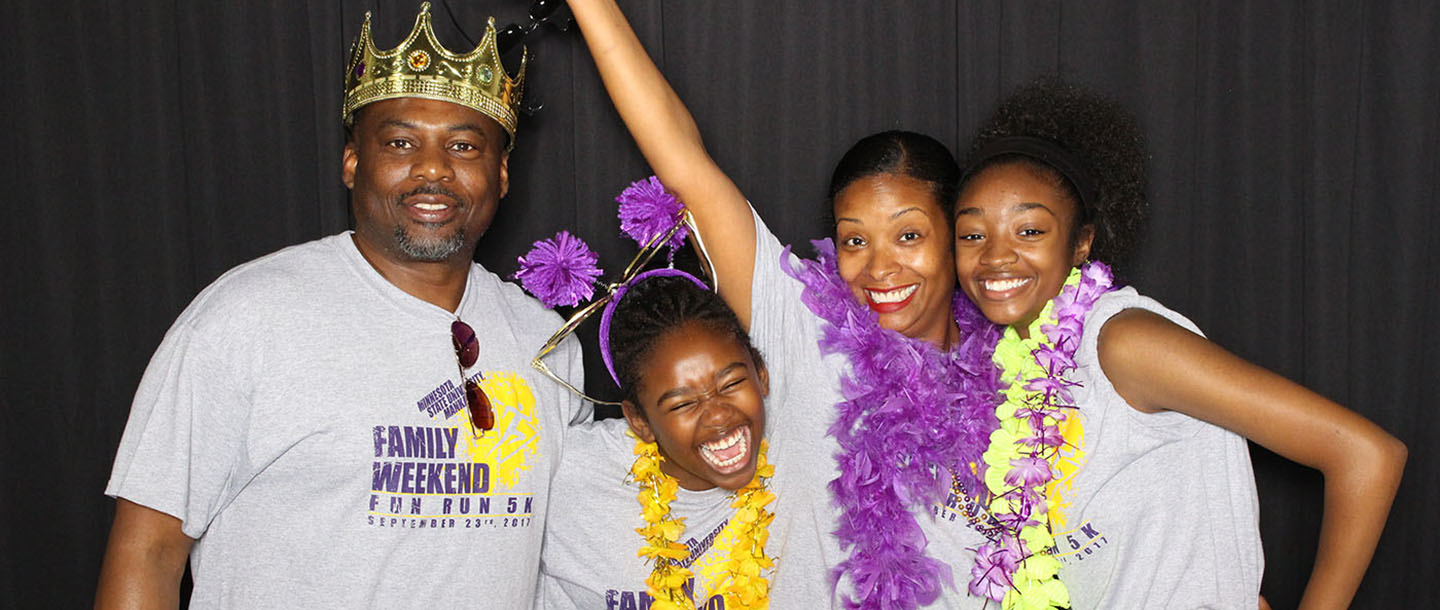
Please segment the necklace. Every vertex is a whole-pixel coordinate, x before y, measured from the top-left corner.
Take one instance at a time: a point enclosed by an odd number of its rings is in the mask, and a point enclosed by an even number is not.
[[[686,529],[683,520],[670,516],[670,504],[677,496],[678,484],[675,478],[663,473],[659,466],[664,460],[654,442],[646,443],[637,438],[634,451],[636,459],[630,471],[630,479],[640,484],[639,501],[646,526],[635,529],[646,541],[637,554],[652,564],[652,572],[646,580],[653,610],[677,610],[694,608],[695,604],[685,587],[693,574],[680,564],[689,554],[687,547],[677,541]],[[733,536],[736,541],[725,563],[725,574],[719,582],[713,584],[714,592],[724,597],[724,608],[745,609],[768,608],[769,583],[764,571],[773,568],[773,561],[765,553],[769,525],[775,516],[765,508],[776,496],[766,488],[766,482],[775,469],[766,460],[768,442],[761,441],[754,479],[735,493],[731,504],[736,510],[719,537]]]
[[[1033,609],[1068,608],[1070,594],[1058,577],[1059,561],[1050,555],[1054,542],[1048,518],[1046,486],[1053,478],[1054,463],[1064,442],[1058,425],[1074,407],[1069,390],[1077,384],[1064,378],[1074,368],[1086,314],[1114,282],[1109,268],[1102,263],[1094,262],[1072,270],[1058,296],[1048,302],[1028,329],[1029,339],[1022,339],[1014,327],[1008,328],[996,346],[993,358],[1009,385],[1004,391],[1005,401],[994,410],[1000,424],[984,454],[986,487],[991,494],[990,512],[1001,525],[998,541],[978,547],[969,590],[1001,603],[1003,609],[1022,608]]]
[[[985,505],[978,495],[971,495],[968,486],[964,484],[956,474],[952,472],[951,494],[962,507],[961,513],[965,516],[969,527],[982,534],[985,538],[993,543],[998,541],[1003,526],[990,514]]]
[[[820,352],[844,354],[851,368],[841,383],[842,401],[836,405],[837,417],[828,432],[840,443],[839,476],[829,486],[842,514],[835,536],[850,555],[834,569],[835,581],[847,576],[862,599],[845,599],[846,607],[909,609],[935,600],[949,579],[950,568],[942,561],[926,555],[927,540],[915,517],[915,508],[938,504],[957,482],[977,491],[982,485],[972,466],[977,465],[997,423],[993,415],[1000,388],[997,370],[990,357],[1000,332],[961,294],[956,294],[952,306],[961,340],[945,352],[931,344],[879,326],[875,312],[857,302],[837,270],[834,244],[829,239],[812,242],[818,253],[816,260],[793,260],[788,247],[780,259],[783,271],[805,284],[802,301],[822,322]]]

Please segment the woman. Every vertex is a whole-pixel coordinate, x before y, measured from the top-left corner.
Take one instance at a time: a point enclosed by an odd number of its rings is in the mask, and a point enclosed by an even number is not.
[[[970,549],[986,541],[980,531],[993,527],[963,498],[980,485],[974,468],[994,423],[996,381],[988,350],[995,333],[954,290],[949,208],[959,172],[946,147],[923,135],[901,132],[881,133],[858,142],[836,168],[830,191],[836,241],[819,243],[820,261],[801,261],[788,255],[723,171],[709,157],[691,116],[647,55],[618,8],[611,0],[579,0],[569,2],[614,104],[657,176],[688,208],[702,237],[726,236],[727,245],[709,252],[721,296],[745,325],[774,370],[768,431],[779,494],[770,550],[778,559],[770,600],[775,608],[814,608],[835,605],[910,608],[933,603],[944,607],[977,606],[963,586],[954,587],[948,564],[967,566]]]
[[[1325,473],[1325,515],[1316,562],[1301,607],[1346,608],[1372,555],[1398,485],[1406,454],[1404,445],[1364,418],[1292,382],[1240,359],[1206,340],[1189,320],[1128,287],[1117,289],[1106,263],[1123,258],[1144,218],[1144,156],[1138,126],[1117,104],[1049,79],[1022,89],[1003,103],[972,144],[955,216],[956,264],[960,286],[992,322],[1008,326],[995,351],[1006,388],[1006,403],[996,409],[1002,428],[985,454],[991,513],[1004,524],[999,541],[979,549],[972,587],[998,600],[1031,595],[1059,608],[1254,607],[1263,565],[1258,528],[1257,502],[1246,439]]]

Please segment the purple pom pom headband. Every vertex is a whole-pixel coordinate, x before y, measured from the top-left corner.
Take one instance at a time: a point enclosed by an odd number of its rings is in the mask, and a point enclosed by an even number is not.
[[[687,232],[698,240],[699,236],[688,213],[676,199],[665,191],[656,178],[652,177],[632,184],[617,200],[621,203],[622,229],[642,247],[623,272],[619,281],[607,285],[604,294],[572,314],[550,338],[532,360],[532,366],[582,398],[597,404],[619,405],[619,403],[593,398],[552,372],[542,360],[597,310],[602,312],[599,336],[602,357],[612,379],[618,385],[609,343],[609,331],[614,309],[631,286],[650,277],[673,276],[685,277],[707,290],[711,288],[701,279],[681,270],[668,267],[640,272],[662,249],[669,248],[672,264],[674,251],[683,241]],[[562,231],[553,238],[536,242],[530,252],[519,258],[520,269],[515,275],[525,289],[549,307],[559,304],[574,305],[592,296],[595,283],[601,272],[595,265],[598,256],[580,239]]]
[[[637,275],[630,281],[622,284],[614,289],[609,300],[602,313],[599,340],[602,357],[609,373],[616,386],[620,385],[611,354],[609,338],[611,323],[614,311],[626,292],[632,287],[646,279],[654,277],[682,277],[690,280],[705,290],[710,290],[710,286],[700,279],[684,271],[671,268],[661,268],[644,272]]]

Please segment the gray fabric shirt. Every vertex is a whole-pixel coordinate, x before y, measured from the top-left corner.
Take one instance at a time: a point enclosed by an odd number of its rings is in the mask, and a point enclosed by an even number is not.
[[[637,497],[640,485],[625,482],[634,460],[635,440],[626,435],[628,424],[624,419],[611,419],[572,428],[567,437],[567,451],[551,485],[556,499],[546,523],[539,598],[535,607],[551,609],[638,610],[649,606],[646,579],[653,569],[637,553],[644,541],[635,529],[645,526]],[[732,541],[720,535],[735,511],[731,504],[734,495],[718,487],[697,492],[680,488],[670,506],[672,516],[684,520],[685,530],[679,541],[690,549],[690,556],[681,563],[694,573],[692,594],[700,608],[724,607],[712,584],[721,579]]]
[[[1105,322],[1124,309],[1137,308],[1154,312],[1200,335],[1191,321],[1127,287],[1102,296],[1087,317],[1073,380],[1082,384],[1073,394],[1080,416],[1062,430],[1069,445],[1057,464],[1061,476],[1050,489],[1051,518],[1064,580],[1076,608],[1253,608],[1257,606],[1263,559],[1258,528],[1258,500],[1246,441],[1232,432],[1176,412],[1148,414],[1135,410],[1117,394],[1099,366],[1096,341]]]
[[[840,446],[826,431],[836,417],[835,405],[842,400],[839,380],[851,370],[845,356],[834,354],[821,357],[818,345],[823,322],[801,302],[802,284],[784,273],[780,266],[783,247],[758,216],[754,215],[757,239],[752,288],[750,335],[767,360],[771,382],[767,427],[777,489],[776,518],[771,531],[771,553],[779,558],[772,584],[771,606],[776,609],[842,607],[831,586],[830,571],[847,557],[832,533],[838,528],[840,510],[833,504],[828,484],[839,475],[835,458]],[[927,553],[951,565],[955,587],[946,589],[929,608],[979,608],[985,600],[968,595],[967,586],[974,548],[985,540],[971,528],[953,499],[943,507],[923,507],[912,510],[930,542]],[[850,586],[842,581],[839,590],[849,592]]]
[[[170,329],[140,384],[106,493],[178,517],[186,534],[198,539],[190,555],[194,581],[191,608],[338,608],[525,607],[533,599],[552,468],[560,457],[566,424],[590,417],[590,408],[530,368],[528,361],[555,328],[560,318],[477,265],[472,267],[457,315],[475,329],[482,349],[471,376],[483,373],[482,385],[497,413],[496,429],[478,439],[471,433],[449,329],[456,315],[415,298],[386,281],[361,256],[347,233],[277,251],[228,272],[198,296]],[[549,359],[560,375],[580,378],[579,350],[572,343]]]

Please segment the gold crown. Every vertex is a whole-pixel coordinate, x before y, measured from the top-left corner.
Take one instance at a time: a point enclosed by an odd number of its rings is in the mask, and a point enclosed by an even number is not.
[[[345,97],[342,110],[342,120],[347,126],[352,124],[355,110],[367,104],[387,99],[414,97],[451,102],[475,109],[497,121],[509,134],[508,150],[514,146],[517,123],[517,114],[522,96],[528,53],[522,48],[521,66],[517,77],[512,80],[504,68],[496,46],[497,34],[494,17],[489,18],[484,36],[477,47],[466,55],[457,55],[443,48],[432,31],[428,2],[423,2],[410,35],[395,49],[384,51],[376,49],[371,34],[371,15],[367,11],[361,31],[353,46],[345,77]]]

